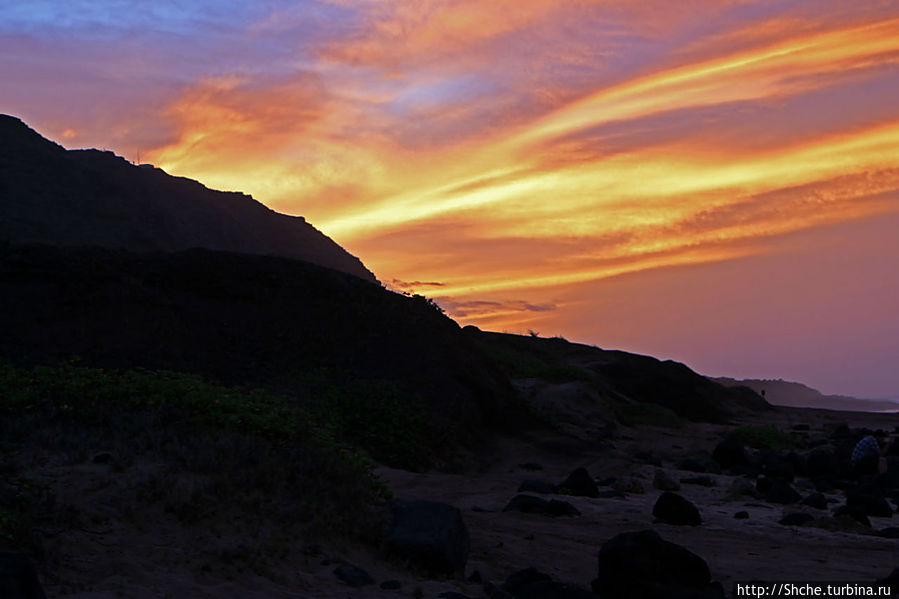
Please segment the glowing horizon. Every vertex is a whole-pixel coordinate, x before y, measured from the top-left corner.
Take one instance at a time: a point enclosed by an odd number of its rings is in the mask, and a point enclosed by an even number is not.
[[[300,215],[355,254],[389,287],[434,296],[459,322],[518,332],[533,328],[582,341],[680,359],[712,374],[793,378],[837,393],[899,395],[899,375],[886,374],[882,354],[899,359],[899,321],[891,314],[899,289],[887,266],[896,246],[884,230],[899,214],[899,5],[828,0],[773,4],[759,0],[695,1],[689,16],[661,1],[592,0],[572,6],[541,0],[531,2],[311,0],[260,5],[158,2],[121,15],[111,0],[60,2],[44,0],[0,16],[0,71],[11,84],[0,93],[0,110],[14,114],[64,145],[105,147],[217,188],[246,191],[275,210]],[[771,356],[770,341],[751,341],[756,353],[719,349],[730,332],[751,337],[761,328],[775,339],[783,312],[806,324],[792,351]],[[716,305],[693,312],[716,288],[726,268],[777,281],[792,302],[741,289],[738,275]],[[859,376],[837,372],[821,341],[857,356]],[[667,272],[702,273],[688,293],[673,294]],[[647,303],[613,295],[629,285],[656,299]],[[677,305],[685,318],[663,325],[663,315]],[[712,311],[721,322],[708,329],[696,323]],[[844,294],[841,282],[850,280],[860,295]],[[740,294],[757,298],[744,306]]]

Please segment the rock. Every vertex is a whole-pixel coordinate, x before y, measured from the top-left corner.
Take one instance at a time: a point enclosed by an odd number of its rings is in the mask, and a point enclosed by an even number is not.
[[[847,506],[860,506],[868,516],[891,518],[893,514],[893,510],[887,501],[882,497],[871,495],[864,495],[847,493]]]
[[[737,519],[748,519],[750,514],[746,511],[739,511],[734,514],[734,518]]]
[[[710,459],[691,458],[687,458],[677,462],[677,469],[700,473],[720,473],[720,468],[717,463]]]
[[[899,568],[894,568],[890,574],[886,578],[877,580],[876,583],[881,586],[888,586],[891,592],[890,597],[896,597],[899,593]]]
[[[525,495],[516,495],[506,506],[502,511],[517,511],[532,514],[541,514],[555,517],[568,516],[579,516],[580,512],[575,507],[569,503],[553,499],[548,501],[541,498]]]
[[[773,484],[773,479],[766,477],[762,476],[757,479],[755,487],[757,492],[762,495],[766,493],[772,488]]]
[[[745,496],[754,497],[758,497],[758,493],[754,484],[750,481],[744,478],[735,478],[729,488],[729,494],[736,497]]]
[[[732,469],[745,468],[749,464],[746,450],[744,445],[739,439],[729,436],[717,444],[711,456],[723,469],[732,470]]]
[[[374,584],[374,581],[366,571],[352,564],[343,564],[332,570],[336,577],[346,584],[352,587],[359,587]]]
[[[795,474],[793,463],[787,458],[773,454],[768,454],[763,458],[762,467],[762,473],[771,478],[782,479],[789,482],[793,482]]]
[[[598,497],[598,489],[595,481],[591,478],[586,469],[581,467],[573,471],[558,487],[558,493],[575,496]]]
[[[806,472],[807,476],[814,479],[819,477],[830,476],[834,474],[834,460],[832,451],[820,448],[811,452],[806,459]]]
[[[792,488],[789,483],[781,479],[774,479],[771,486],[764,495],[764,500],[771,503],[786,504],[786,505],[798,502],[802,499],[801,495]]]
[[[662,464],[661,460],[658,456],[654,455],[651,451],[644,450],[635,452],[634,457],[641,461],[642,463],[655,466],[661,466]]]
[[[814,520],[814,516],[810,514],[802,512],[796,512],[785,515],[779,522],[781,524],[787,526],[802,526]]]
[[[664,540],[653,530],[623,533],[604,543],[598,554],[598,576],[592,583],[593,592],[607,599],[629,599],[637,597],[648,599],[658,599],[676,597],[714,597],[724,599],[724,594],[719,585],[712,583],[708,566],[704,560],[683,547]]]
[[[551,581],[544,581],[530,584],[523,586],[515,596],[515,599],[602,599],[593,593],[575,586]]]
[[[838,508],[834,513],[834,517],[838,519],[841,517],[848,517],[868,528],[870,528],[871,524],[863,507],[858,505],[851,506],[845,505]]]
[[[556,493],[556,487],[548,482],[540,480],[525,480],[520,485],[518,489],[519,494],[529,492],[545,494],[552,494]]]
[[[714,478],[710,476],[695,476],[693,477],[681,478],[680,481],[683,484],[689,484],[702,486],[707,487],[712,487],[716,485],[716,482]]]
[[[680,490],[680,484],[664,471],[660,469],[656,469],[654,474],[653,483],[653,487],[659,490],[666,491],[676,491]]]
[[[508,576],[505,582],[501,585],[500,589],[516,596],[523,587],[535,583],[551,581],[551,577],[533,567],[529,567],[522,570],[517,571]]]
[[[676,525],[697,525],[701,524],[701,518],[700,513],[696,506],[681,496],[671,492],[664,492],[659,498],[655,504],[652,512],[655,517],[664,522]]]
[[[645,489],[641,481],[631,477],[618,479],[613,485],[613,489],[623,493],[640,494],[645,494]]]
[[[886,538],[895,539],[899,539],[899,527],[889,527],[880,530],[877,534],[882,537]]]
[[[616,482],[616,477],[608,477],[601,479],[597,480],[597,485],[600,486],[610,486]]]
[[[809,494],[809,495],[800,501],[802,505],[807,505],[816,509],[822,510],[827,509],[827,501],[825,496],[822,493],[817,492]]]
[[[397,580],[388,580],[383,582],[379,585],[381,589],[386,590],[399,590],[402,586],[401,582]]]
[[[386,536],[386,542],[389,553],[403,559],[433,575],[452,575],[458,572],[464,572],[470,548],[470,542],[468,532],[459,510],[447,504],[425,500],[408,501],[394,500],[390,504],[393,519]]]
[[[113,455],[108,452],[103,452],[95,455],[92,459],[92,463],[97,464],[111,464],[113,461]]]
[[[598,498],[622,498],[626,497],[626,494],[620,491],[613,489],[602,491],[598,494]]]
[[[33,565],[26,555],[14,553],[0,552],[0,597],[7,599],[45,599],[45,595],[39,581]]]

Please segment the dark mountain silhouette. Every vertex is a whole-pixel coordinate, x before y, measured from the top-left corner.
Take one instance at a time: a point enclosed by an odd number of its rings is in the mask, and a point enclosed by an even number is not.
[[[137,167],[107,151],[68,151],[46,140],[13,117],[0,117],[0,358],[24,365],[49,364],[74,359],[87,366],[161,369],[200,374],[232,385],[269,388],[314,402],[316,380],[339,386],[351,381],[388,383],[404,394],[421,398],[439,425],[452,432],[448,444],[479,445],[489,429],[535,425],[524,394],[511,383],[521,375],[503,357],[512,352],[550,381],[571,375],[590,384],[598,401],[625,404],[634,402],[657,403],[691,420],[725,421],[735,407],[764,407],[764,402],[747,390],[729,390],[676,363],[553,340],[463,330],[432,302],[420,296],[406,296],[383,289],[359,261],[301,219],[276,214],[243,194],[212,191],[197,182],[170,176],[157,169]]]
[[[592,394],[595,402],[616,406],[632,403],[651,403],[665,407],[679,416],[695,421],[724,422],[740,411],[757,411],[771,409],[770,405],[755,392],[745,387],[726,387],[696,373],[682,363],[614,350],[606,350],[593,346],[569,342],[561,338],[543,338],[482,331],[470,326],[464,329],[465,333],[490,355],[498,360],[511,378],[516,380],[537,378],[556,383],[579,381],[585,386],[582,392]]]
[[[123,369],[137,367],[195,373],[233,385],[267,388],[314,401],[315,380],[341,385],[351,381],[387,382],[406,394],[418,396],[435,416],[456,429],[454,443],[477,444],[486,429],[514,426],[525,418],[506,376],[463,335],[458,325],[421,296],[407,297],[342,272],[290,259],[196,249],[181,252],[137,254],[123,250],[0,244],[0,357],[22,365],[51,364],[73,359],[86,366]]]
[[[724,377],[711,379],[716,382],[728,386],[746,386],[761,394],[764,390],[766,399],[773,404],[782,406],[816,408],[834,410],[859,411],[899,411],[899,404],[890,401],[867,399],[838,395],[826,395],[817,390],[800,383],[787,381],[780,379],[750,379],[740,380]]]
[[[213,191],[193,180],[170,176],[158,168],[134,165],[108,151],[88,150],[67,150],[41,136],[15,117],[0,114],[0,239],[23,243],[44,243],[67,246],[99,246],[144,251],[175,251],[198,247],[233,252],[274,255],[298,259],[340,270],[370,281],[376,280],[362,263],[303,219],[276,213],[244,193]]]

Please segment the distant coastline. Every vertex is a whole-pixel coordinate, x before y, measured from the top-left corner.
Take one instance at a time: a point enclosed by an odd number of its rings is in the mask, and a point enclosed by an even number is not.
[[[726,386],[746,386],[764,396],[767,401],[773,405],[791,407],[802,407],[846,411],[855,411],[877,413],[888,413],[899,412],[899,397],[873,399],[839,395],[826,395],[817,390],[800,383],[778,379],[735,379],[727,377],[719,377],[711,379]]]

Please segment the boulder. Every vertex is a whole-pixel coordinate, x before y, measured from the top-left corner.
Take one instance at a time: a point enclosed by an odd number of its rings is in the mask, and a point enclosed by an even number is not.
[[[749,464],[747,452],[743,443],[739,439],[729,436],[717,444],[712,454],[712,458],[724,469],[729,470],[746,468]]]
[[[729,494],[736,497],[742,496],[757,497],[759,494],[752,482],[743,477],[734,479],[729,488]]]
[[[594,498],[598,496],[598,488],[596,483],[588,473],[586,469],[581,467],[573,471],[558,487],[558,493],[575,496],[584,496]]]
[[[692,472],[703,473],[715,473],[717,474],[721,472],[720,468],[714,460],[702,458],[687,458],[679,461],[676,465],[678,469]]]
[[[515,599],[602,599],[597,595],[584,589],[572,585],[551,581],[543,581],[524,586],[518,593],[514,595]]]
[[[764,494],[764,499],[769,502],[788,505],[800,501],[802,498],[800,494],[792,488],[788,482],[782,479],[774,479],[769,489]]]
[[[336,577],[346,584],[352,587],[359,587],[374,584],[374,581],[368,572],[352,564],[342,564],[333,570]]]
[[[809,506],[818,509],[822,510],[827,509],[827,502],[826,498],[823,494],[818,492],[815,492],[810,494],[801,500],[801,504]]]
[[[518,493],[523,493],[530,492],[544,494],[554,494],[556,491],[556,487],[550,483],[540,480],[524,480],[520,485],[518,489]]]
[[[666,491],[676,491],[680,490],[680,483],[679,483],[664,471],[660,469],[656,469],[654,474],[653,483],[653,487],[659,490]]]
[[[571,516],[579,516],[580,512],[570,503],[553,499],[548,501],[537,497],[526,495],[517,495],[504,507],[503,511],[517,511],[530,514],[541,514],[554,517]]]
[[[712,582],[707,564],[701,557],[678,545],[664,540],[653,529],[619,534],[605,543],[598,553],[598,576],[592,583],[593,592],[607,599],[666,599],[676,596],[723,598],[724,594],[720,586]]]
[[[771,478],[777,478],[793,482],[795,474],[794,465],[788,456],[782,456],[773,453],[764,455],[762,463],[762,473]]]
[[[432,575],[453,575],[464,571],[470,548],[469,534],[459,510],[451,505],[437,502],[421,500],[409,501],[395,500],[390,503],[392,522],[386,536],[386,545],[390,554],[407,560],[414,566],[422,569]]]
[[[655,504],[652,512],[655,517],[664,522],[676,525],[697,525],[701,524],[701,518],[700,513],[696,506],[681,496],[672,492],[664,492],[659,498]]]
[[[641,481],[632,477],[626,477],[617,480],[612,486],[613,489],[623,493],[640,494],[645,494],[645,489]]]
[[[610,490],[601,491],[598,496],[600,498],[622,498],[627,497],[625,493],[616,489],[608,489]]]
[[[847,493],[847,506],[860,506],[868,516],[892,518],[893,510],[885,498],[874,495],[867,495],[851,493]]]
[[[863,507],[858,505],[848,506],[850,505],[844,505],[835,510],[834,515],[835,518],[848,517],[868,528],[872,527],[870,521]]]
[[[515,596],[526,586],[537,583],[551,581],[551,577],[533,567],[529,567],[522,570],[517,571],[508,576],[505,582],[501,585],[500,589]]]
[[[696,476],[692,477],[680,478],[680,483],[685,484],[697,485],[707,487],[712,487],[716,485],[716,481],[713,477],[709,476]]]
[[[39,581],[33,565],[27,556],[23,554],[0,552],[0,597],[7,599],[45,599],[45,595]]]
[[[778,522],[781,524],[787,526],[802,526],[814,520],[814,516],[810,514],[802,512],[795,512],[786,515]]]
[[[808,477],[813,478],[832,476],[834,473],[834,459],[832,451],[820,448],[812,451],[806,458],[806,473]]]

